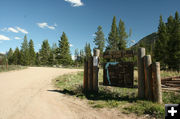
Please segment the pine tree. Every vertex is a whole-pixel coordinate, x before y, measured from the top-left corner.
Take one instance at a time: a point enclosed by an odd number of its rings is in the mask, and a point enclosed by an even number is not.
[[[78,66],[79,62],[80,55],[78,49],[75,49],[74,58],[75,56],[75,65]]]
[[[167,29],[165,23],[163,21],[162,16],[160,16],[158,31],[158,39],[155,43],[154,53],[154,57],[156,61],[160,61],[161,65],[161,66],[165,68],[165,66],[167,59],[168,56],[166,55],[165,57],[166,52],[167,52],[166,50],[168,38]]]
[[[54,65],[57,64],[56,58],[57,54],[56,53],[58,49],[57,44],[55,43],[53,43],[50,54],[49,63],[50,65]]]
[[[86,43],[85,48],[85,58],[87,62],[88,58],[92,56],[91,52],[91,48],[89,43]]]
[[[103,53],[104,48],[105,44],[105,40],[103,30],[102,32],[102,28],[103,27],[99,26],[98,25],[97,32],[95,32],[96,37],[95,37],[93,42],[95,43],[96,47],[96,48],[100,49],[100,52]]]
[[[81,49],[80,52],[80,64],[82,65],[84,62],[85,55],[83,49]]]
[[[48,65],[49,64],[50,50],[50,46],[48,42],[48,40],[44,40],[41,46],[40,52],[39,56],[40,54],[40,61],[41,65]]]
[[[36,55],[35,64],[38,66],[41,64],[40,59],[39,53],[37,51]]]
[[[127,44],[126,40],[128,37],[127,32],[126,34],[124,22],[120,19],[119,23],[118,32],[119,39],[118,44],[118,49],[121,50],[125,50],[126,48],[126,44]]]
[[[21,64],[26,66],[29,65],[29,49],[28,44],[27,37],[25,34],[24,39],[24,40],[21,47],[21,52],[20,50],[21,54]]]
[[[20,52],[18,47],[17,47],[14,52],[13,55],[13,64],[18,65],[20,65]]]
[[[60,64],[66,65],[70,65],[72,62],[72,60],[70,52],[70,45],[67,37],[65,33],[63,31],[62,37],[61,35],[61,40],[59,40],[59,47],[58,54],[57,58]]]
[[[30,65],[34,65],[35,63],[36,53],[35,53],[33,40],[31,39],[29,42],[29,63]]]
[[[116,22],[116,18],[114,15],[112,24],[111,28],[111,32],[109,33],[108,40],[108,45],[107,49],[114,50],[118,50],[118,42],[119,40],[117,27]]]
[[[180,21],[178,12],[176,12],[175,15],[174,19],[171,15],[168,19],[168,23],[167,24],[169,37],[168,46],[168,51],[169,57],[168,55],[168,60],[167,64],[168,62],[169,69],[180,70]]]
[[[12,48],[10,48],[7,54],[8,64],[11,64],[9,65],[13,64],[13,52]]]

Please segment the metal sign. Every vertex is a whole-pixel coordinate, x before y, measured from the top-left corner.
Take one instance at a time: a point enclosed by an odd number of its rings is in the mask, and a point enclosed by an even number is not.
[[[93,66],[98,66],[98,56],[93,56]]]

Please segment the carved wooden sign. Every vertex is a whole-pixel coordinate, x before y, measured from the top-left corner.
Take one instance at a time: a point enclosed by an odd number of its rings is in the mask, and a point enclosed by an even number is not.
[[[107,63],[104,64],[103,81],[103,84],[106,85],[116,86],[125,87],[133,87],[133,83],[134,75],[133,70],[134,72],[134,66],[133,62],[119,62],[121,63],[113,64],[112,66],[110,63],[108,67],[106,67],[107,65]]]
[[[135,54],[133,50],[126,50],[124,51],[107,51],[103,54],[103,58],[108,59],[115,59],[125,57],[134,57],[134,53]]]

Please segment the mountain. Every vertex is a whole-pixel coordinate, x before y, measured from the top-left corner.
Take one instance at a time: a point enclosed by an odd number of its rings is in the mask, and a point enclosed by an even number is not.
[[[158,38],[158,36],[156,32],[155,32],[151,34],[146,36],[140,40],[135,44],[132,46],[131,47],[133,50],[138,51],[136,50],[140,47],[144,47],[146,50],[147,54],[152,54],[152,50],[154,46],[155,42]]]

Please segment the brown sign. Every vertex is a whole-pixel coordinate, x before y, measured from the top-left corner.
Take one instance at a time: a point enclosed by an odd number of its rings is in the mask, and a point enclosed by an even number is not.
[[[108,62],[107,63],[106,62],[104,66],[103,79],[103,84],[106,85],[116,86],[125,87],[133,87],[134,71],[134,66],[133,62],[122,62],[115,64]]]
[[[125,51],[107,51],[103,54],[103,58],[108,59],[115,59],[125,57],[134,57],[134,53],[135,54],[133,50],[127,50]]]

